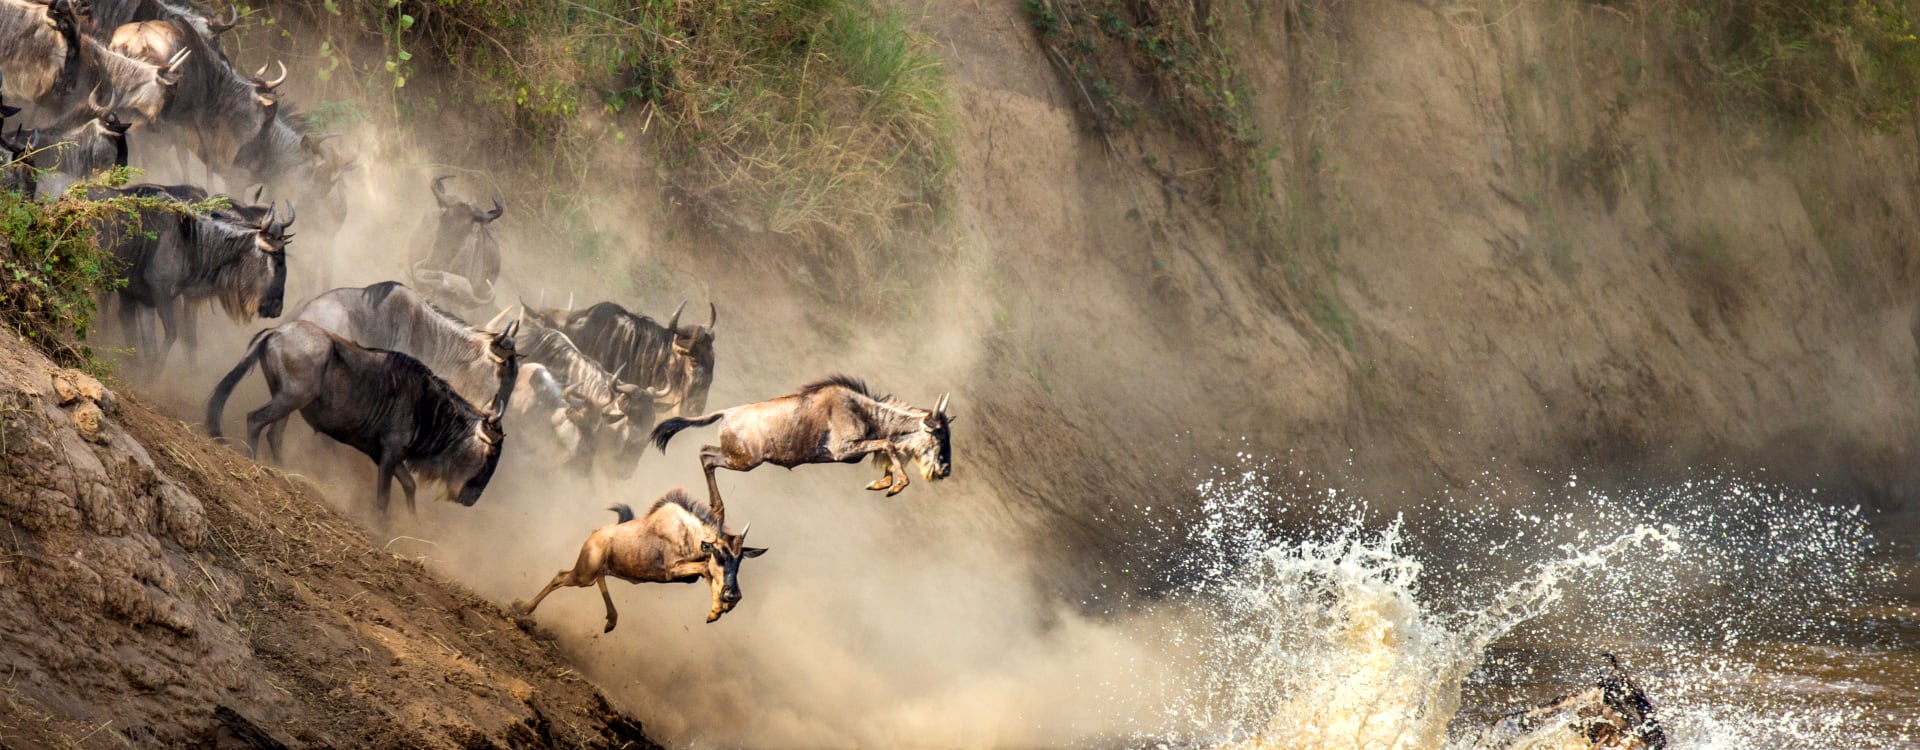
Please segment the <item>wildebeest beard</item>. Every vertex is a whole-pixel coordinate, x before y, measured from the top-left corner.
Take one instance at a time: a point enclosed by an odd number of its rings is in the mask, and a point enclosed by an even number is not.
[[[266,253],[256,246],[256,232],[205,217],[196,217],[183,222],[188,252],[197,250],[203,254],[201,262],[196,265],[202,275],[187,280],[183,292],[190,298],[212,296],[218,300],[223,311],[236,322],[247,323],[257,316],[277,319],[282,311],[286,278],[286,261],[283,253]]]

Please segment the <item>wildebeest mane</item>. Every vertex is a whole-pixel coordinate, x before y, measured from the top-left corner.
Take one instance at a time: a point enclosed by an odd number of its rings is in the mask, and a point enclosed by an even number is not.
[[[199,255],[189,261],[194,272],[184,281],[183,288],[191,296],[200,296],[191,292],[211,292],[219,301],[224,312],[235,321],[246,322],[255,314],[267,288],[254,282],[264,276],[269,278],[273,275],[272,260],[256,250],[254,230],[206,217],[190,217],[181,222],[187,253]]]
[[[706,501],[693,499],[683,488],[674,488],[655,500],[649,507],[648,511],[649,515],[668,504],[677,505],[690,513],[710,527],[718,528],[718,522],[714,517],[711,509]]]
[[[396,289],[406,287],[402,282],[390,280],[370,285],[364,288],[364,292],[367,296],[368,308],[373,309],[380,307],[384,302]],[[460,316],[439,306],[424,295],[418,295],[420,302],[430,310],[463,326],[471,325]]]
[[[890,395],[871,390],[864,380],[845,374],[834,374],[822,379],[808,383],[800,388],[799,395],[808,395],[821,390],[833,387],[843,387],[880,402],[897,405],[902,405]]]
[[[668,384],[676,393],[690,387],[682,370],[671,366],[675,356],[673,348],[674,339],[679,333],[647,316],[634,313],[614,302],[602,301],[569,316],[563,327],[578,348],[589,355],[608,371],[621,371],[625,382],[647,385]]]
[[[381,396],[370,399],[377,415],[394,409],[402,398],[414,403],[415,436],[412,449],[430,455],[440,454],[466,438],[477,421],[483,418],[481,412],[453,389],[451,385],[419,360],[402,352],[362,347],[381,356],[380,384],[368,384]],[[345,349],[353,344],[337,337],[333,338],[334,357],[351,356]],[[373,423],[384,421],[376,418]]]

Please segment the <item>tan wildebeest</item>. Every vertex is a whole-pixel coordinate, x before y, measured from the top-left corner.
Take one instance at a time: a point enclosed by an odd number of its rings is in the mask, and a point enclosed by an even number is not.
[[[901,454],[912,459],[929,482],[951,474],[950,424],[955,420],[946,413],[948,396],[943,393],[932,410],[919,409],[885,395],[874,394],[860,379],[838,375],[803,386],[799,392],[766,401],[734,407],[693,419],[673,418],[662,422],[652,432],[651,439],[663,452],[673,435],[690,426],[703,426],[722,420],[719,445],[702,446],[700,457],[713,505],[721,504],[714,473],[716,467],[745,472],[767,462],[790,469],[800,464],[855,463],[871,455],[886,472],[866,488],[894,496],[909,485]]]
[[[584,543],[573,568],[560,571],[520,612],[530,615],[546,596],[559,587],[583,587],[598,584],[608,615],[603,633],[612,631],[617,623],[617,614],[604,579],[609,576],[635,583],[693,583],[705,578],[711,590],[712,606],[705,620],[710,624],[735,607],[742,597],[737,579],[741,560],[762,555],[768,550],[743,546],[750,524],[736,535],[725,531],[723,510],[694,502],[682,488],[675,488],[655,501],[644,516],[636,518],[627,504],[617,504],[608,508],[618,515],[617,523],[595,530]]]

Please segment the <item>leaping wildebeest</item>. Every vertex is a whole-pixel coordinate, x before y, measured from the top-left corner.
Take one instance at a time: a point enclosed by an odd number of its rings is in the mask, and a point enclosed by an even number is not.
[[[672,437],[685,428],[722,422],[719,445],[702,446],[699,456],[714,507],[722,507],[714,472],[718,467],[745,472],[767,462],[790,469],[801,464],[856,463],[870,455],[887,473],[866,488],[895,496],[909,485],[902,458],[909,456],[929,482],[951,475],[950,424],[955,420],[946,413],[948,396],[943,393],[932,410],[921,409],[870,390],[863,381],[840,374],[803,386],[797,393],[715,412],[698,418],[670,418],[653,429],[651,439],[664,452]]]
[[[484,411],[465,400],[421,361],[400,352],[364,348],[307,321],[293,321],[255,335],[241,361],[216,385],[207,405],[206,426],[210,435],[219,438],[222,411],[231,392],[257,361],[272,395],[268,403],[248,414],[248,452],[256,456],[260,431],[298,411],[315,431],[362,451],[377,463],[376,505],[383,515],[388,507],[391,482],[397,478],[406,494],[409,512],[415,511],[415,474],[444,483],[447,499],[468,507],[478,502],[498,464],[505,439],[500,420],[517,379],[518,357],[511,352],[513,323],[501,335],[508,354],[498,366],[498,391],[489,409]],[[270,438],[270,447],[277,458],[280,446]]]
[[[609,576],[634,583],[692,583],[704,579],[710,586],[712,604],[706,620],[710,624],[735,607],[742,598],[737,578],[742,560],[765,554],[766,548],[745,547],[744,540],[751,524],[736,535],[724,530],[724,513],[691,499],[683,488],[675,488],[655,501],[644,516],[637,518],[625,503],[608,508],[617,514],[618,522],[594,531],[584,543],[573,568],[560,571],[526,606],[515,605],[522,614],[531,614],[548,594],[559,587],[584,587],[597,584],[606,607],[605,633],[614,629],[618,619],[605,580]]]
[[[710,302],[710,318],[708,324],[683,326],[678,323],[687,303],[684,299],[664,326],[648,316],[634,314],[615,302],[601,302],[579,311],[543,310],[534,315],[542,324],[562,330],[585,353],[606,368],[623,372],[625,380],[651,390],[665,386],[667,395],[655,399],[656,409],[668,416],[690,417],[703,413],[714,373],[717,307]]]

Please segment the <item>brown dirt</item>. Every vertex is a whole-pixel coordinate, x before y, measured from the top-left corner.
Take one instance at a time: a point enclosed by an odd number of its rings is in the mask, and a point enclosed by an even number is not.
[[[522,631],[505,610],[413,562],[385,552],[302,483],[240,457],[131,397],[73,397],[62,407],[55,366],[10,332],[0,331],[0,659],[0,747],[259,746],[261,737],[300,747],[652,747],[636,722],[620,714],[556,654],[553,643]],[[61,378],[98,387],[89,377],[65,370]],[[88,430],[88,415],[104,416],[94,433]]]

